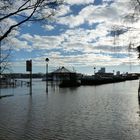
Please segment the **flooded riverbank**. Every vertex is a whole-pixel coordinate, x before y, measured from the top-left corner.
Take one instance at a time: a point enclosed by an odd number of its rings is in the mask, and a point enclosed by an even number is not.
[[[1,89],[1,94],[11,94],[15,96],[0,99],[0,140],[55,140],[89,140],[93,139],[100,140],[139,140],[140,136],[140,122],[138,98],[138,80],[124,82],[104,85],[96,86],[82,86],[75,88],[59,88],[56,84],[50,83],[48,89],[48,94],[46,94],[46,83],[36,79],[33,83],[33,90],[32,97],[29,96],[29,87],[25,86],[21,87],[5,89]]]

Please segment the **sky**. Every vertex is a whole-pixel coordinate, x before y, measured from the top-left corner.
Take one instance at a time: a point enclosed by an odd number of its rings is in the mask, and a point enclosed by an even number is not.
[[[12,71],[18,73],[26,73],[26,60],[32,60],[33,64],[33,73],[44,73],[46,64],[45,59],[49,57],[49,72],[51,72],[59,67],[64,66],[69,69],[78,72],[85,74],[94,74],[94,66],[97,72],[101,67],[105,67],[107,72],[119,71],[124,72],[140,72],[140,61],[137,59],[138,55],[136,51],[128,49],[130,44],[135,44],[134,46],[139,45],[140,29],[140,20],[133,22],[123,19],[127,14],[133,12],[131,5],[129,0],[66,0],[64,4],[59,6],[55,15],[51,20],[44,24],[27,22],[21,26],[18,30],[14,31],[16,36],[11,38],[9,44],[13,47],[12,53],[10,59],[12,66]],[[123,28],[121,35],[115,37],[111,34],[111,30],[114,30],[119,27]],[[16,22],[16,19],[9,19],[9,23]],[[128,26],[135,30],[126,31]]]

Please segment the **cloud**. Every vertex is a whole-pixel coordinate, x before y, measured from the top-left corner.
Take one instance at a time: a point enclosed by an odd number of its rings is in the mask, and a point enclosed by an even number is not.
[[[33,38],[33,36],[28,33],[26,34],[22,34],[20,38],[24,39],[28,41],[32,40]]]
[[[47,36],[33,35],[33,36],[28,34],[24,34],[19,38],[24,39],[31,44],[33,50],[34,49],[41,49],[39,50],[46,49],[51,49],[56,48],[54,49],[59,48],[60,48],[61,42],[64,41],[63,37],[55,36]]]
[[[45,25],[41,27],[45,28],[43,29],[50,31],[54,29],[55,27],[51,25]]]
[[[20,35],[19,37],[13,40],[15,47],[16,51],[19,51],[23,49],[28,51],[29,54],[32,51],[35,55],[33,58],[34,63],[39,66],[40,65],[45,65],[44,59],[49,56],[50,61],[49,65],[52,67],[57,66],[73,66],[77,67],[86,66],[86,67],[95,65],[98,66],[110,66],[121,65],[123,64],[128,65],[130,62],[137,65],[137,56],[136,52],[130,51],[128,49],[130,42],[138,45],[139,43],[140,32],[134,30],[127,32],[125,32],[119,36],[114,37],[110,35],[110,31],[114,26],[118,27],[128,25],[134,28],[131,29],[139,28],[139,21],[132,24],[126,24],[123,20],[124,15],[126,15],[128,10],[122,1],[116,0],[111,2],[108,6],[107,1],[100,5],[90,5],[93,1],[80,1],[68,0],[69,5],[62,6],[62,8],[57,14],[56,19],[57,17],[57,23],[54,25],[43,25],[48,30],[42,35],[36,34],[28,33]],[[72,6],[74,3],[77,7],[82,4],[88,4],[84,6],[83,5],[79,8],[78,13],[72,12]],[[51,36],[51,30],[53,30],[52,32],[57,31],[55,27],[61,24],[60,29],[64,30],[58,34],[52,34]],[[49,36],[47,33],[49,30]],[[66,27],[62,25],[68,26]]]
[[[5,19],[0,22],[0,35],[5,35],[3,34],[7,32],[8,29],[9,31],[10,26],[17,24],[16,20],[9,18]],[[17,33],[19,33],[14,31],[16,30],[11,30],[13,31],[9,34],[11,35],[15,33]],[[17,35],[18,34],[16,34],[16,35]]]
[[[71,5],[75,5],[73,4],[78,5],[90,4],[94,3],[94,0],[68,0],[65,2]]]
[[[84,18],[78,15],[76,16],[72,15],[68,15],[70,16],[61,17],[56,21],[60,24],[61,24],[69,26],[71,28],[76,27],[84,23]]]
[[[128,33],[123,34],[120,38],[124,41],[122,45],[119,43],[121,42],[119,38],[118,39],[118,43],[117,45],[117,40],[115,45],[113,44],[114,38],[110,36],[107,36],[109,27],[109,24],[102,23],[97,26],[96,29],[84,29],[82,28],[68,29],[64,32],[58,36],[59,35],[53,36],[55,35],[49,36],[44,36],[27,34],[23,34],[20,38],[24,40],[24,44],[25,45],[19,46],[22,48],[23,46],[28,50],[29,48],[33,50],[38,50],[38,57],[34,58],[34,61],[38,62],[38,65],[47,56],[51,59],[52,65],[58,66],[61,65],[69,65],[80,66],[84,65],[88,66],[92,66],[93,64],[106,66],[113,65],[119,65],[124,63],[127,64],[131,61],[130,60],[129,56],[130,56],[135,59],[133,60],[136,64],[136,53],[131,52],[129,53],[127,49],[128,41],[126,41],[126,39],[128,35]],[[48,53],[44,54],[44,52],[39,52],[42,50],[47,50]],[[29,43],[32,46],[28,46]],[[120,56],[124,56],[125,57],[120,57]],[[17,43],[19,43],[18,40]]]
[[[38,51],[43,50],[47,50],[48,53],[45,55],[52,59],[53,65],[55,62],[55,65],[59,64],[63,64],[68,65],[73,63],[73,65],[79,64],[80,65],[87,63],[86,65],[92,65],[92,63],[96,63],[96,65],[100,65],[104,63],[107,65],[114,65],[114,64],[118,65],[122,63],[130,56],[136,58],[136,53],[130,52],[128,52],[127,48],[129,47],[127,46],[128,42],[122,42],[125,43],[121,45],[119,40],[118,44],[113,45],[114,38],[110,36],[106,36],[108,33],[108,23],[107,25],[103,23],[104,24],[99,24],[96,29],[86,29],[86,30],[82,28],[72,29],[67,30],[62,34],[58,36],[44,36],[34,35],[34,36],[27,34],[22,35],[20,39],[25,39],[25,41],[30,42],[32,45],[32,49],[38,49]],[[125,36],[121,36],[122,40],[128,37]],[[43,59],[41,56],[41,52],[39,57],[40,57],[44,60],[44,53],[43,55]],[[102,61],[99,61],[100,58],[102,58]],[[112,61],[114,63],[112,63],[108,61]],[[124,57],[119,57],[122,56]]]
[[[12,38],[10,41],[10,43],[13,45],[10,45],[14,47],[12,48],[17,51],[20,51],[22,49],[26,49],[26,51],[31,51],[32,49],[30,45],[29,46],[27,41],[22,41],[16,38]]]
[[[71,28],[73,28],[81,25],[87,23],[90,25],[95,24],[93,23],[109,22],[107,23],[112,22],[110,23],[114,22],[114,23],[119,21],[120,19],[119,14],[116,9],[112,8],[114,7],[109,7],[105,5],[98,6],[92,5],[91,5],[84,7],[76,16],[74,13],[70,15],[62,17],[58,19],[58,23],[61,24],[67,25]]]
[[[70,5],[60,5],[57,11],[56,12],[56,17],[65,16],[67,14],[72,12],[70,8]]]
[[[100,5],[85,5],[78,13],[78,14],[71,11],[71,14],[70,14],[66,16],[61,17],[58,19],[58,23],[61,24],[69,26],[69,28],[72,28],[77,27],[83,24],[87,24],[91,25],[95,23],[99,23],[104,22],[112,24],[124,24],[121,22],[124,22],[124,18],[127,14],[128,16],[128,5],[130,1],[126,0],[127,1],[121,1],[117,0],[108,5],[107,3]],[[133,12],[132,7],[129,11],[129,12]]]

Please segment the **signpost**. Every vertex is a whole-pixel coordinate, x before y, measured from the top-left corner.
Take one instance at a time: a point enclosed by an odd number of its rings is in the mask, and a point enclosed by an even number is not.
[[[45,59],[46,63],[46,93],[48,93],[48,66],[49,58],[47,58]]]
[[[30,97],[32,94],[32,60],[27,60],[26,63],[26,71],[29,71],[30,73],[30,85],[29,83],[30,89]]]

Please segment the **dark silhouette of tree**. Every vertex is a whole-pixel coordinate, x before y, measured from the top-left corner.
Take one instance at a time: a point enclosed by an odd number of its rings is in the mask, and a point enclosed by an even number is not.
[[[124,16],[124,22],[128,22],[133,24],[134,23],[138,21],[139,19],[140,21],[140,0],[130,0],[129,3],[128,7],[129,11],[128,9],[128,14]],[[111,30],[110,31],[111,36],[115,37],[114,38],[114,44],[115,44],[117,37],[118,37],[126,32],[130,32],[130,34],[132,30],[133,31],[140,32],[140,27],[139,29],[137,28],[126,26],[124,24],[122,25],[112,26]],[[128,49],[133,49],[137,50],[139,54],[138,58],[140,58],[140,46],[138,45],[140,42],[135,42],[135,41],[130,39],[130,42],[128,46]]]
[[[3,49],[3,43],[4,45],[7,41],[8,42],[10,35],[13,35],[15,30],[28,21],[33,22],[45,22],[52,18],[57,10],[57,9],[63,2],[63,0],[0,0],[0,74],[5,70],[9,69],[9,58],[11,54],[12,48],[11,50],[11,46],[6,50],[7,49]]]
[[[16,27],[18,27],[24,23],[28,21],[41,21],[46,20],[53,16],[54,15],[57,8],[62,2],[62,0],[1,0],[0,3],[0,41],[1,41],[5,38],[10,34],[12,30],[16,29]],[[5,24],[8,20],[12,20],[9,26],[5,25]]]
[[[133,9],[133,12],[132,12],[127,15],[126,15],[125,19],[128,20],[129,20],[133,23],[139,20],[140,20],[140,0],[132,0],[134,1],[130,1],[130,5]],[[137,45],[137,42],[135,46],[135,42],[134,41],[134,45],[133,43],[130,47],[129,45],[130,49],[132,45],[132,48],[135,47],[139,54],[138,58],[140,58],[140,45],[136,46]],[[130,30],[135,30],[140,32],[140,29],[136,29],[130,28]]]
[[[1,49],[1,54],[0,67],[0,71],[1,75],[4,71],[11,71],[10,67],[11,69],[11,65],[10,60],[12,50],[11,46],[10,48],[6,49],[7,50]]]
[[[140,0],[136,0],[138,5],[136,7],[136,11],[137,9],[136,15],[138,12],[138,17],[140,17]],[[140,60],[140,44],[138,47],[137,45],[137,50],[139,53],[138,59],[139,58]]]

